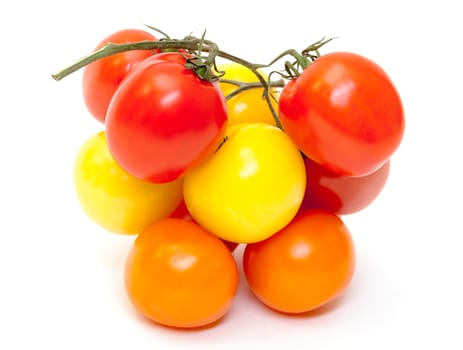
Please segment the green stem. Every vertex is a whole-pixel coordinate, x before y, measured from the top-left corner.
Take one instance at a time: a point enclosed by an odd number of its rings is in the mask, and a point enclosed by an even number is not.
[[[228,60],[232,61],[245,67],[252,71],[253,73],[258,79],[263,89],[263,98],[265,99],[268,106],[275,121],[277,127],[282,128],[282,126],[277,113],[274,108],[271,102],[270,89],[269,85],[267,81],[259,71],[258,69],[267,65],[253,64],[240,58],[235,56],[219,50],[217,55]]]
[[[242,92],[248,90],[256,88],[262,88],[262,84],[259,82],[244,82],[233,80],[225,79],[221,78],[219,83],[223,83],[233,85],[237,87],[237,88],[227,95],[225,96],[226,100],[229,100],[237,95]],[[282,78],[278,80],[269,82],[269,88],[282,88],[285,86],[285,82]]]
[[[182,49],[194,51],[210,52],[206,60],[205,64],[214,64],[216,55],[234,62],[247,68],[253,72],[259,81],[264,91],[263,96],[275,120],[277,126],[281,128],[281,124],[279,120],[278,115],[271,102],[271,98],[269,92],[269,85],[258,69],[267,65],[254,64],[235,56],[220,50],[214,42],[200,38],[189,36],[182,40],[175,40],[145,41],[123,44],[108,43],[98,50],[80,59],[74,63],[52,75],[52,78],[58,81],[82,68],[91,63],[102,58],[123,52],[133,50],[153,50]]]
[[[304,69],[310,64],[309,60],[294,49],[288,49],[280,54],[271,61],[267,66],[271,66],[272,65],[282,58],[288,55],[291,56],[296,59],[297,63]]]
[[[287,72],[289,77],[298,77],[300,74],[299,70],[294,66],[294,64],[286,60],[284,65],[286,72]]]
[[[74,63],[52,75],[52,78],[58,81],[73,73],[89,64],[102,58],[103,58],[120,53],[133,50],[154,50],[159,49],[163,50],[172,49],[182,49],[194,50],[198,49],[199,39],[195,40],[172,40],[150,41],[145,41],[123,44],[108,43],[99,49],[80,59]]]

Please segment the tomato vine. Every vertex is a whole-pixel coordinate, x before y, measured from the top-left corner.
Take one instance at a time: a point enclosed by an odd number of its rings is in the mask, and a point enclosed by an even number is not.
[[[278,73],[285,79],[293,79],[320,55],[318,50],[332,39],[322,39],[309,46],[300,53],[293,49],[286,50],[267,64],[256,64],[221,50],[215,42],[205,39],[204,35],[200,38],[193,36],[186,36],[183,40],[171,39],[167,34],[156,28],[147,25],[147,27],[160,33],[165,36],[161,40],[153,41],[149,40],[122,44],[109,42],[99,49],[83,57],[67,67],[51,75],[54,80],[58,81],[93,62],[112,55],[132,50],[168,51],[175,50],[186,50],[191,56],[186,58],[187,62],[185,66],[193,70],[200,78],[213,82],[220,79],[220,72],[214,72],[215,62],[216,57],[220,57],[246,67],[257,77],[259,83],[250,83],[236,82],[238,89],[233,92],[230,98],[245,90],[259,87],[263,88],[263,96],[271,112],[277,126],[281,128],[281,124],[277,112],[271,102],[271,87],[285,87],[284,80],[273,82],[269,79],[273,73]],[[267,81],[258,69],[269,67],[286,56],[291,56],[296,62],[285,61],[285,73],[276,71],[271,72]],[[208,53],[205,57],[201,55],[202,51]],[[225,80],[224,82],[232,83]]]

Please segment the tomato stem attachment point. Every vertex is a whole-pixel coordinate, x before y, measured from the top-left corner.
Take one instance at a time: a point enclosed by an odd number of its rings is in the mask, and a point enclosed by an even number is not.
[[[293,62],[286,60],[284,64],[285,73],[276,71],[271,73],[277,73],[281,76],[286,79],[292,79],[296,78],[313,62],[320,57],[319,49],[329,42],[336,38],[331,38],[327,39],[323,38],[318,41],[310,45],[306,48],[300,53],[293,49],[289,49],[285,51],[280,54],[269,63],[268,66],[272,66],[274,64],[279,60],[287,56],[291,56],[295,61]]]
[[[319,49],[334,38],[322,39],[309,46],[300,53],[293,49],[287,50],[279,55],[268,64],[256,64],[220,50],[217,44],[205,38],[206,30],[201,37],[187,36],[182,40],[171,39],[167,34],[157,28],[145,25],[149,28],[165,36],[158,41],[144,41],[120,44],[108,43],[99,49],[80,59],[74,63],[52,75],[53,80],[58,81],[89,64],[102,58],[127,51],[136,50],[166,51],[179,50],[184,50],[193,56],[187,58],[186,67],[193,70],[200,78],[213,82],[218,81],[223,73],[216,70],[216,57],[218,56],[248,68],[257,77],[258,82],[248,84],[244,83],[238,84],[238,89],[227,96],[227,100],[245,90],[258,87],[263,88],[263,96],[278,127],[282,128],[278,115],[271,102],[272,97],[271,87],[284,87],[285,83],[282,79],[274,82],[267,81],[261,73],[258,68],[269,67],[285,56],[291,56],[296,62],[285,61],[285,70],[287,74],[275,71],[271,73],[278,73],[284,79],[294,79],[315,60],[320,56]],[[202,52],[209,53],[204,58]]]
[[[217,44],[209,40],[204,39],[204,34],[202,38],[198,38],[191,36],[187,36],[183,40],[167,39],[156,41],[144,41],[120,44],[108,43],[99,49],[80,59],[74,63],[52,75],[53,80],[58,81],[84,67],[89,64],[102,58],[127,51],[136,50],[187,50],[193,54],[193,58],[187,60],[186,67],[194,70],[201,79],[205,79],[211,81],[216,81],[220,78],[212,72],[212,67],[215,67],[215,58],[218,56],[244,66],[249,69],[255,74],[264,90],[263,95],[275,120],[277,126],[281,127],[277,112],[274,110],[269,92],[269,85],[258,69],[267,65],[254,64],[235,56],[220,50]],[[205,60],[201,55],[201,52],[209,52]]]

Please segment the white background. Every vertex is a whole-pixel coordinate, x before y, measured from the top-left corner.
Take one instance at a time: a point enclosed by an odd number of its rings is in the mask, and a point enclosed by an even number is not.
[[[462,133],[463,56],[461,52],[461,14],[455,1],[310,1],[306,2],[198,1],[185,2],[163,1],[93,1],[89,3],[44,0],[3,2],[0,9],[0,92],[0,177],[0,349],[124,349],[230,349],[234,348],[301,349],[353,349],[430,348],[459,349],[463,347],[462,224],[463,194],[461,165],[463,148]],[[222,49],[254,62],[266,62],[285,49],[301,49],[322,37],[339,37],[321,52],[347,50],[363,54],[378,62],[390,74],[402,96],[406,112],[407,124],[403,143],[393,158],[389,182],[376,202],[364,211],[344,218],[354,237],[358,256],[356,273],[348,290],[338,301],[310,315],[289,317],[274,313],[257,302],[242,282],[231,311],[216,327],[195,331],[178,331],[147,322],[136,315],[126,297],[122,282],[124,260],[133,238],[110,234],[97,227],[86,218],[77,204],[72,185],[72,168],[75,155],[83,141],[102,127],[90,117],[83,104],[79,72],[57,83],[50,78],[51,73],[89,52],[101,39],[114,31],[129,27],[142,28],[142,22],[158,27],[177,39],[192,32],[199,36],[205,28],[209,39],[216,41]]]

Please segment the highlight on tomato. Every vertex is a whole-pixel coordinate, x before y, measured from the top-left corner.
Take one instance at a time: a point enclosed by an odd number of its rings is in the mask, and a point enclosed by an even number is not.
[[[212,233],[225,240],[240,243],[248,243],[262,240],[272,235],[290,222],[300,208],[304,195],[306,183],[306,177],[303,159],[297,147],[281,129],[265,123],[246,123],[233,126],[227,131],[227,139],[209,160],[185,175],[184,180],[184,199],[187,207],[195,221]]]
[[[140,180],[127,173],[115,161],[108,150],[105,133],[101,131],[88,138],[80,148],[74,163],[74,187],[80,206],[90,219],[103,228],[111,232],[125,234],[137,234],[153,223],[170,215],[176,208],[182,200],[182,179],[162,184],[156,184]]]
[[[300,76],[288,82],[280,94],[279,115],[283,128],[308,158],[337,174],[349,176],[362,176],[370,174],[381,167],[392,155],[401,143],[405,127],[404,112],[401,99],[391,79],[378,64],[360,55],[346,52],[335,52],[320,56],[303,71]]]
[[[162,325],[180,328],[192,328],[204,326],[220,320],[229,310],[234,300],[238,284],[238,268],[233,256],[223,242],[195,223],[187,220],[169,218],[157,222],[141,233],[136,239],[129,253],[125,268],[125,285],[128,296],[137,311],[147,318]]]
[[[304,157],[307,179],[306,193],[300,210],[302,211],[310,208],[315,209],[322,209],[330,211],[339,215],[353,214],[362,210],[369,206],[379,195],[385,186],[389,176],[390,170],[390,160],[372,173],[364,176],[354,177],[340,175],[328,170],[306,157]]]
[[[87,108],[92,115],[99,121],[104,123],[108,106],[116,90],[122,81],[131,70],[138,64],[154,54],[148,50],[132,50],[123,52],[100,59],[86,66],[83,71],[82,80],[82,88],[84,101]],[[122,29],[108,36],[99,43],[94,50],[95,51],[101,48],[109,42],[119,44],[143,41],[145,40],[156,41],[156,37],[146,31],[138,29]]]
[[[110,152],[123,169],[141,179],[157,183],[163,183],[175,180],[210,157],[222,141],[225,134],[227,123],[226,105],[223,96],[214,84],[198,77],[194,71],[177,62],[167,60],[153,59],[148,63],[144,63],[128,75],[117,90],[108,108],[106,120],[106,131]]]
[[[309,210],[297,216],[290,224],[266,240],[246,245],[243,255],[243,269],[248,286],[255,297],[268,307],[277,311],[291,314],[308,312],[316,309],[340,296],[350,284],[354,273],[355,263],[355,251],[353,241],[349,230],[340,218],[332,213],[320,210]]]

